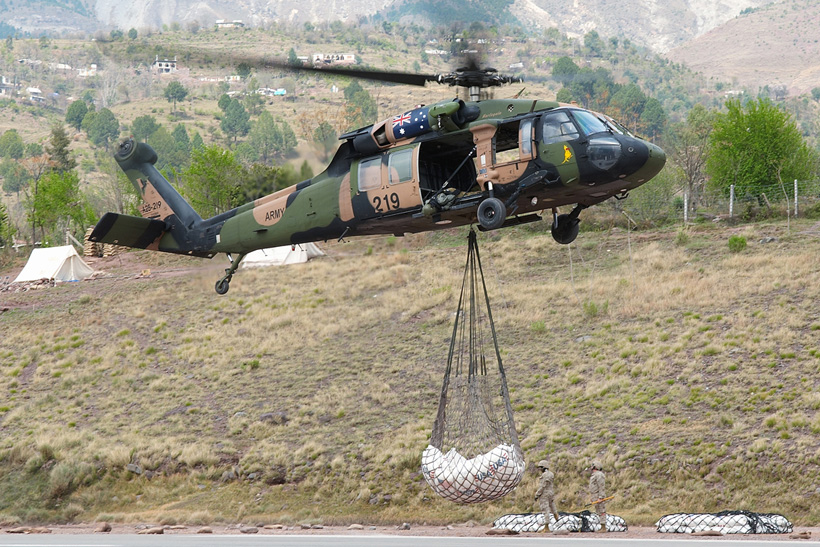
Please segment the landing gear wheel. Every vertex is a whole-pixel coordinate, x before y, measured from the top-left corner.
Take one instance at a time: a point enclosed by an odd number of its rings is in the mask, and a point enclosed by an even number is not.
[[[551,233],[555,241],[561,244],[569,244],[575,240],[579,232],[580,219],[574,218],[569,214],[561,214],[556,217]]]
[[[227,293],[229,289],[230,279],[224,278],[217,281],[215,285],[215,290],[219,295],[223,295]]]
[[[486,230],[493,230],[502,226],[506,217],[506,208],[504,204],[500,199],[493,197],[489,197],[481,202],[477,209],[477,216],[479,224]]]

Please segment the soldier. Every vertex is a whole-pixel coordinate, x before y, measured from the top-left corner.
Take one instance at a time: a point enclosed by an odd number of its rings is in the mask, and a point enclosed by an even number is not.
[[[605,502],[597,500],[602,500],[606,497],[605,490],[605,476],[601,469],[601,464],[596,460],[591,463],[591,473],[589,485],[589,492],[593,504],[595,504],[595,509],[602,527],[597,532],[607,532],[606,521],[606,513]]]
[[[549,469],[549,463],[545,460],[540,460],[536,467],[542,471],[539,481],[539,486],[535,494],[535,498],[539,503],[541,511],[545,514],[546,524],[545,531],[549,529],[549,514],[551,513],[556,521],[560,518],[554,500],[555,495],[554,488],[554,475]]]

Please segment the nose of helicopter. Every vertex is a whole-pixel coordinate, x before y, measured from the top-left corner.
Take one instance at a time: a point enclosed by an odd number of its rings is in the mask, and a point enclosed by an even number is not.
[[[636,174],[641,179],[645,181],[649,180],[658,174],[664,166],[666,161],[666,154],[660,147],[650,142],[645,142],[648,149],[648,156],[643,166]]]

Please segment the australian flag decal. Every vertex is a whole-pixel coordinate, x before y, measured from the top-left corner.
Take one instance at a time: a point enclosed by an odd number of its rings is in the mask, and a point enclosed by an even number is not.
[[[393,136],[395,141],[414,137],[430,130],[428,119],[428,107],[422,107],[397,115],[393,117],[391,127]]]

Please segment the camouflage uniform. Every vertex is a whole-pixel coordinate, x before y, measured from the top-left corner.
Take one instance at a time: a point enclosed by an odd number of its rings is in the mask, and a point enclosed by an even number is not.
[[[596,461],[591,464],[592,471],[589,484],[589,493],[593,502],[602,499],[606,497],[605,490],[605,476],[601,469],[600,463]],[[601,525],[600,531],[606,532],[606,511],[605,502],[595,504],[595,510],[598,515]]]
[[[554,474],[549,470],[547,461],[543,460],[536,465],[544,471],[539,480],[539,486],[535,494],[535,498],[539,503],[540,509],[544,513],[548,524],[550,519],[546,514],[551,513],[557,521],[559,516],[554,499],[555,495],[554,488]]]

